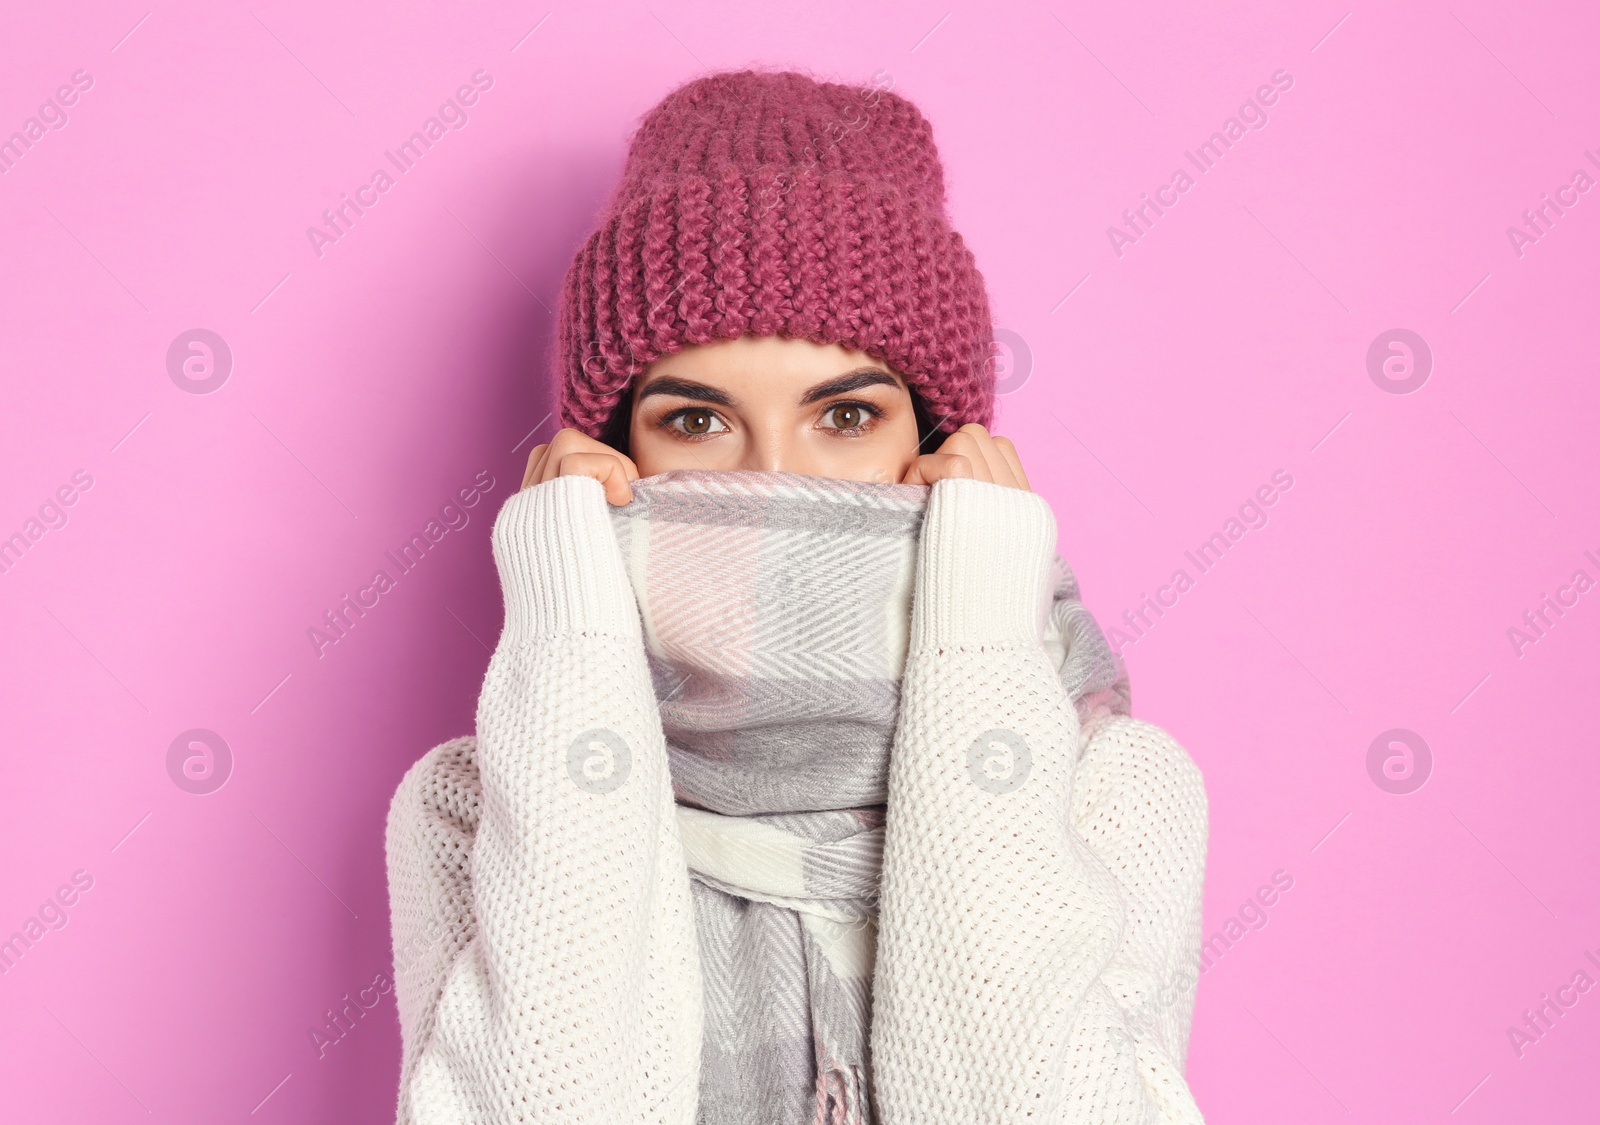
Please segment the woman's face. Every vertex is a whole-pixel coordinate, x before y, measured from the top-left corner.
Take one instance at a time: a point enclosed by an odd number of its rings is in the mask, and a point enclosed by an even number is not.
[[[772,470],[860,481],[899,483],[919,453],[917,425],[911,393],[903,379],[878,360],[843,346],[775,336],[748,336],[689,346],[650,365],[635,381],[631,406],[629,454],[642,477],[679,468]]]

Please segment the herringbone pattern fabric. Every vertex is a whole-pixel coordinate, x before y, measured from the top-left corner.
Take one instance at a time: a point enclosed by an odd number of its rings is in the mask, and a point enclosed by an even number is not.
[[[917,545],[929,489],[768,472],[679,470],[636,481],[632,503],[612,510],[612,520],[638,603],[669,756],[684,853],[689,867],[705,986],[705,1048],[702,1066],[701,1125],[750,1125],[753,1107],[763,1107],[762,1125],[869,1121],[868,1037],[889,760],[910,629]],[[1076,704],[1126,714],[1127,682],[1059,556],[1048,638]]]

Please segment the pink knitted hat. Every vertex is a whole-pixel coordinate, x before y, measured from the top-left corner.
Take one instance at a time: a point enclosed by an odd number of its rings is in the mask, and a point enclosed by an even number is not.
[[[802,73],[743,70],[702,76],[675,89],[643,118],[630,143],[621,181],[594,231],[573,258],[561,296],[557,345],[562,423],[599,438],[631,383],[651,362],[684,346],[744,335],[780,335],[838,344],[870,354],[904,377],[938,430],[951,431],[968,422],[992,425],[991,306],[973,255],[948,220],[942,168],[929,124],[912,103],[884,89],[820,82]]]

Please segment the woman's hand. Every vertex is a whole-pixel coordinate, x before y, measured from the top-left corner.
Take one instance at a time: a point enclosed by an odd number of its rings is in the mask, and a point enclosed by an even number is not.
[[[607,501],[614,505],[627,504],[632,498],[630,482],[639,478],[637,467],[629,457],[574,428],[563,428],[546,444],[537,445],[531,452],[521,488],[525,489],[559,476],[582,475],[593,477],[603,484]]]
[[[994,436],[978,423],[970,423],[960,427],[945,440],[936,452],[917,456],[901,483],[931,485],[941,478],[975,478],[1027,491],[1031,489],[1012,442],[1004,437]]]

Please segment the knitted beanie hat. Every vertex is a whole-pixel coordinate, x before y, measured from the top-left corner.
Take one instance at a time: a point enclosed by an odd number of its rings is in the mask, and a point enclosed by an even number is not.
[[[635,377],[655,360],[684,346],[749,335],[779,335],[841,345],[869,354],[905,378],[937,430],[951,431],[968,422],[991,426],[994,404],[990,305],[974,256],[947,219],[943,172],[929,124],[913,104],[885,89],[820,82],[803,73],[739,70],[696,78],[675,89],[644,117],[631,140],[622,177],[596,228],[574,256],[561,294],[557,343],[561,422],[599,439]]]

